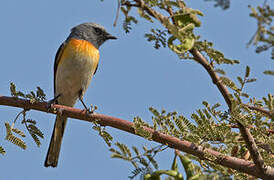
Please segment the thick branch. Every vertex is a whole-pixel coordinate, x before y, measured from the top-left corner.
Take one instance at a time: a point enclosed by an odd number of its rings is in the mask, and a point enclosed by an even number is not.
[[[249,109],[257,111],[262,113],[270,118],[274,118],[274,112],[273,111],[269,111],[263,108],[249,105],[244,104],[246,105],[243,105],[249,108]]]
[[[241,123],[238,123],[238,125],[244,140],[245,140],[247,147],[249,150],[252,158],[257,167],[261,172],[262,173],[264,173],[265,169],[264,168],[264,162],[260,154],[259,153],[257,146],[254,139],[251,134],[249,129],[244,127]]]
[[[238,171],[252,175],[259,178],[268,179],[274,179],[274,169],[268,166],[266,168],[266,173],[261,173],[258,169],[254,163],[241,159],[225,155],[213,150],[205,148],[196,145],[188,141],[181,140],[177,138],[160,133],[149,128],[144,127],[148,132],[152,133],[152,140],[162,144],[167,145],[171,148],[177,149],[184,152],[191,154],[201,159],[208,160]],[[96,121],[103,126],[108,126],[122,130],[136,135],[135,132],[133,123],[125,120],[101,114],[87,114],[85,110],[78,109],[59,105],[53,105],[52,109],[47,110],[47,103],[43,102],[40,102],[32,104],[27,100],[12,97],[0,96],[0,105],[16,107],[27,109],[31,109],[55,114],[59,110],[63,115],[68,117],[86,121],[91,122]]]

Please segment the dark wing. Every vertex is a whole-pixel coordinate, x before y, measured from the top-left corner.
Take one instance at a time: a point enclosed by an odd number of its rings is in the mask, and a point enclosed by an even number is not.
[[[56,84],[55,86],[56,78],[56,74],[59,62],[61,58],[61,54],[62,55],[65,44],[66,43],[62,43],[58,49],[55,57],[54,68],[54,95],[55,97],[55,92],[56,90],[55,88]]]
[[[95,70],[93,75],[95,75],[97,71],[99,63],[98,63]]]

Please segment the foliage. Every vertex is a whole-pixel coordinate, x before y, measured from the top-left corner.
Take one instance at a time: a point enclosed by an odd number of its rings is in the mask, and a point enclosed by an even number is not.
[[[140,179],[149,180],[160,180],[162,175],[166,175],[168,177],[167,180],[184,180],[183,174],[187,175],[185,179],[190,180],[211,179],[214,177],[218,177],[226,179],[229,179],[229,177],[225,175],[217,173],[209,169],[203,173],[200,167],[192,162],[188,155],[182,155],[179,151],[175,150],[174,158],[171,164],[171,169],[159,169],[158,164],[155,158],[158,153],[163,151],[168,148],[163,145],[161,145],[148,149],[144,145],[143,148],[144,153],[142,155],[137,147],[133,146],[131,152],[130,148],[123,144],[117,142],[115,144],[117,148],[116,149],[112,148],[110,150],[112,153],[112,158],[116,158],[119,159],[124,160],[131,163],[135,167],[128,179],[133,179],[140,175]],[[179,168],[179,165],[183,166],[185,173],[183,173],[181,168]],[[178,157],[181,163],[182,164],[178,164]],[[134,156],[132,155],[134,151]],[[149,165],[152,164],[152,166]]]
[[[200,27],[201,23],[197,16],[201,16],[203,15],[200,11],[196,10],[186,7],[183,1],[177,3],[173,1],[151,0],[147,0],[145,4],[143,4],[144,8],[148,7],[152,7],[156,6],[163,10],[171,8],[177,8],[175,14],[173,14],[172,18],[176,23],[177,27],[171,24],[168,19],[165,19],[160,16],[156,14],[152,15],[157,19],[161,21],[161,22],[168,30],[169,37],[167,39],[165,32],[167,31],[162,31],[158,29],[156,30],[152,28],[151,31],[153,33],[147,33],[145,36],[148,41],[153,41],[155,42],[154,46],[157,50],[160,46],[160,43],[164,48],[167,42],[169,48],[178,54],[184,54],[193,47],[196,38],[193,32],[195,27]],[[123,24],[123,28],[127,34],[131,29],[131,22],[137,23],[138,22],[135,17],[128,15],[131,10],[131,6],[135,6],[130,2],[125,0],[121,0],[121,10],[125,16]],[[151,15],[145,11],[141,8],[138,8],[138,12],[141,18],[143,18],[149,22],[153,22]],[[180,43],[175,43],[176,38]]]
[[[25,138],[26,136],[23,130],[19,129],[20,128],[15,128],[16,122],[20,116],[22,117],[21,124],[23,124],[26,129],[38,147],[40,147],[41,143],[39,138],[44,138],[44,136],[42,132],[36,125],[36,121],[31,119],[27,119],[26,116],[27,109],[25,109],[18,113],[13,122],[10,126],[10,122],[5,122],[6,132],[6,137],[5,139],[23,149],[27,148],[25,141],[21,138]],[[37,87],[35,94],[32,90],[30,93],[26,94],[20,91],[17,91],[14,83],[10,83],[10,91],[12,96],[16,98],[18,97],[22,97],[26,99],[30,100],[31,103],[40,102],[45,100],[45,95],[43,91],[40,87]],[[3,147],[1,145],[0,147],[0,151],[1,155],[6,153]]]
[[[213,44],[212,42],[209,42],[205,40],[203,41],[197,41],[195,44],[195,48],[201,52],[205,53],[210,61],[210,64],[213,68],[216,63],[217,65],[224,64],[230,64],[228,65],[238,64],[240,63],[239,60],[231,60],[227,58],[225,58],[223,53],[219,51],[212,48]]]
[[[165,35],[166,37],[166,33],[165,29],[164,31],[162,31],[159,29],[151,29],[151,33],[146,33],[145,36],[146,37],[148,41],[155,41],[154,47],[155,49],[159,49],[161,46],[162,45],[164,47],[166,47],[166,40]]]
[[[177,160],[177,155],[179,158],[189,180],[195,180],[206,176],[201,173],[200,167],[199,167],[191,162],[191,161],[188,157],[183,155],[178,152],[175,155],[172,164],[171,169],[165,170],[159,170],[158,164],[156,160],[155,161],[155,156],[160,152],[161,152],[168,148],[163,145],[161,145],[148,149],[144,145],[143,148],[144,153],[142,155],[138,148],[134,146],[132,148],[132,152],[125,144],[118,143],[114,143],[118,149],[111,148],[110,150],[112,153],[112,158],[116,158],[124,160],[130,162],[134,166],[134,170],[132,171],[132,175],[129,176],[130,180],[140,175],[141,179],[147,180],[151,180],[160,179],[160,176],[165,175],[176,180],[183,180],[183,174],[179,170]],[[132,156],[133,152],[135,156]],[[152,166],[149,165],[152,164]]]
[[[263,72],[265,73],[263,74],[274,75],[274,71],[268,70],[267,70]]]
[[[18,137],[13,134],[12,132],[13,132],[21,136],[21,137],[25,137],[25,134],[21,131],[19,129],[13,130],[14,128],[11,126],[10,125],[7,121],[5,124],[6,128],[6,137],[5,139],[11,142],[19,147],[23,148],[21,149],[26,149],[27,146],[26,146],[25,142]]]
[[[250,6],[251,11],[250,16],[251,17],[257,20],[257,29],[255,33],[251,39],[248,43],[248,46],[253,44],[253,45],[257,46],[256,48],[256,52],[258,53],[272,49],[272,59],[274,59],[274,32],[274,28],[272,25],[271,27],[273,16],[274,18],[274,10],[267,4],[266,0],[263,5],[257,7],[256,9]],[[257,44],[261,43],[260,44],[260,45]]]
[[[135,117],[133,121],[134,123],[134,129],[136,134],[145,138],[149,140],[153,139],[152,138],[152,134],[150,132],[146,131],[145,127],[150,127],[149,124],[144,121],[139,117]]]
[[[5,149],[1,146],[0,147],[0,154],[4,155],[6,153]]]
[[[247,98],[249,98],[249,96],[248,94],[243,92],[244,86],[249,83],[255,82],[256,80],[256,78],[249,78],[250,74],[250,67],[248,66],[246,66],[245,74],[244,77],[237,76],[237,80],[239,84],[239,86],[237,86],[235,82],[234,82],[230,79],[229,78],[224,76],[220,77],[221,82],[228,87],[234,91],[235,91],[235,96],[240,103],[242,103],[240,96]]]
[[[26,110],[23,110],[17,115],[11,126],[10,125],[7,121],[5,124],[6,128],[6,139],[13,143],[14,144],[22,148],[22,149],[26,149],[27,147],[26,143],[19,137],[26,138],[24,137],[26,137],[25,133],[21,130],[17,128],[14,127],[16,122],[20,115],[22,115],[22,119],[21,124],[24,124],[25,126],[25,127],[31,136],[38,147],[40,147],[41,143],[39,137],[42,138],[44,138],[44,136],[40,129],[36,126],[36,120],[26,119]],[[15,136],[12,132],[13,132],[21,137]]]
[[[98,134],[102,137],[106,144],[110,147],[112,142],[113,138],[105,129],[105,127],[103,127],[100,125],[95,121],[94,121],[93,125],[94,124],[92,128],[97,131],[98,131]]]
[[[225,10],[226,8],[227,10],[230,6],[230,0],[204,0],[207,1],[214,1],[215,2],[214,7],[220,7]]]
[[[146,148],[148,147],[143,146],[143,150],[144,152],[145,153],[141,154],[137,147],[133,146],[132,151],[134,152],[135,156],[133,156],[133,154],[129,148],[125,145],[121,143],[117,142],[116,141],[115,145],[118,149],[111,148],[110,150],[112,153],[111,157],[121,159],[129,162],[133,165],[135,169],[132,171],[132,175],[128,178],[132,179],[138,175],[141,174],[143,175],[147,173],[152,171],[154,167],[154,169],[158,169],[158,164],[156,160],[154,159],[156,155],[160,152],[164,151],[167,147],[164,147],[164,145],[160,145],[150,149]],[[149,165],[152,164],[152,166]]]
[[[247,126],[253,123],[252,134],[260,146],[260,151],[264,157],[265,164],[272,166],[274,161],[273,153],[274,147],[274,143],[273,139],[274,135],[267,132],[267,129],[273,129],[274,125],[273,123],[269,123],[270,119],[265,117],[258,112],[251,111],[243,106],[241,106],[241,96],[246,97],[242,92],[243,88],[246,83],[251,82],[248,78],[250,73],[249,67],[247,67],[243,80],[240,84],[241,84],[240,88],[235,89],[238,99],[234,101],[234,105],[233,112],[229,113],[225,111],[217,110],[221,105],[218,103],[211,106],[208,102],[203,101],[204,109],[199,109],[191,115],[191,120],[187,119],[186,117],[175,112],[171,112],[167,113],[164,109],[160,112],[153,108],[148,109],[153,113],[152,119],[153,125],[150,126],[138,117],[138,124],[143,123],[144,127],[150,127],[162,133],[169,135],[201,145],[205,148],[210,148],[215,150],[224,154],[233,154],[233,156],[241,158],[249,159],[250,157],[240,133],[233,130],[232,128],[235,124],[236,120],[240,121]],[[193,156],[189,156],[192,160],[197,160],[204,169],[204,173],[209,172],[217,171],[216,177],[221,175],[227,177],[231,176],[231,170],[225,168],[219,165],[211,163],[210,161],[202,161]],[[261,105],[259,107],[268,106],[269,110],[273,110],[274,104],[273,95],[269,94],[267,98],[263,98],[264,104],[260,101],[250,98],[250,102],[256,106]],[[239,177],[244,175],[238,172],[235,176]],[[143,136],[147,139],[147,134]]]
[[[250,155],[245,142],[240,132],[236,130],[238,122],[249,128],[262,156],[266,165],[273,166],[274,158],[274,142],[273,140],[274,134],[267,130],[274,129],[273,119],[262,113],[248,108],[245,103],[258,108],[268,108],[269,111],[273,111],[274,102],[272,93],[259,100],[245,92],[245,86],[257,80],[250,75],[251,70],[247,65],[243,76],[237,76],[235,82],[227,76],[225,70],[218,65],[232,65],[239,64],[240,60],[229,59],[221,52],[213,48],[213,43],[207,40],[199,40],[202,38],[195,34],[195,29],[202,26],[198,16],[203,16],[203,13],[188,7],[184,1],[176,0],[157,0],[131,1],[121,0],[121,7],[122,12],[126,10],[124,23],[128,21],[127,17],[133,8],[131,7],[136,7],[140,17],[149,22],[153,22],[156,20],[160,23],[161,27],[151,28],[150,33],[146,33],[145,37],[149,42],[153,42],[154,48],[167,47],[179,56],[180,59],[187,59],[197,61],[189,52],[194,49],[197,50],[208,59],[208,66],[221,76],[218,82],[230,88],[232,92],[229,96],[232,103],[231,109],[227,110],[218,103],[211,105],[206,101],[201,102],[204,107],[196,110],[189,118],[177,112],[167,112],[164,109],[159,111],[151,107],[149,109],[153,115],[152,120],[152,124],[147,123],[140,117],[135,117],[133,121],[135,133],[149,140],[152,140],[152,134],[145,129],[150,128],[156,131],[188,141],[217,151],[223,154],[249,160]],[[264,4],[262,7],[258,6],[256,11],[253,7],[250,16],[254,18],[258,21],[258,30],[248,45],[257,45],[257,43],[265,43],[257,48],[258,53],[273,47],[273,27],[271,27],[273,12],[269,5]],[[232,173],[235,178],[248,178],[246,174],[240,173],[224,167],[214,162],[214,158],[209,155],[207,160],[201,160],[194,156],[185,154],[190,160],[181,160],[185,166],[193,160],[199,162],[201,168],[200,171],[203,176],[199,176],[200,179],[231,179]],[[136,167],[136,162],[132,162],[132,156],[128,153],[118,153],[112,148],[113,157],[122,159],[130,162],[134,165],[135,169],[132,174],[136,175],[141,173],[145,174],[142,179],[159,179],[162,174],[170,175],[175,172],[171,170],[153,170],[153,168],[140,167]],[[230,8],[230,0],[206,0],[215,2],[215,7],[220,7],[224,9]],[[120,150],[125,149],[129,150],[126,145],[120,145]],[[272,70],[265,70],[265,74],[274,74]],[[137,23],[137,17],[129,16]],[[191,173],[185,169],[186,174]]]
[[[129,33],[132,28],[131,26],[132,22],[136,24],[137,24],[138,21],[132,16],[130,16],[128,15],[131,9],[131,7],[129,6],[124,6],[126,7],[121,7],[121,13],[122,11],[125,16],[125,19],[123,23],[123,28],[127,34],[128,33]]]
[[[26,94],[20,91],[17,91],[16,88],[15,84],[11,82],[10,84],[10,88],[11,96],[16,97],[20,97],[30,100],[31,103],[38,102],[42,102],[46,100],[46,96],[43,90],[39,87],[38,86],[36,92],[31,91],[31,92]]]
[[[36,125],[36,121],[34,120],[29,119],[25,119],[25,116],[21,123],[24,124],[27,130],[31,136],[38,147],[40,147],[41,143],[39,137],[43,139],[44,137],[43,133],[41,131]]]

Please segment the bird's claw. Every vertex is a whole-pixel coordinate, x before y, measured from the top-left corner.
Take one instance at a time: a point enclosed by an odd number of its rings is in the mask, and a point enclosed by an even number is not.
[[[90,108],[86,108],[87,113],[90,114],[94,114],[95,112],[98,108],[96,105],[91,105]]]
[[[51,109],[53,104],[56,104],[57,100],[61,95],[60,93],[59,95],[58,95],[52,99],[47,102],[47,107],[48,111]]]
[[[49,111],[51,109],[53,104],[55,104],[55,101],[52,100],[54,99],[50,100],[47,102],[47,110]]]

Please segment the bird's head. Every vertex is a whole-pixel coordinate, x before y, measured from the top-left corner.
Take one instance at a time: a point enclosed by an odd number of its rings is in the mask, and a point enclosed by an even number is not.
[[[82,39],[90,42],[97,48],[99,48],[106,40],[113,39],[118,39],[114,36],[113,36],[106,31],[104,27],[95,23],[83,23],[72,28],[71,31],[69,38],[71,38]]]

